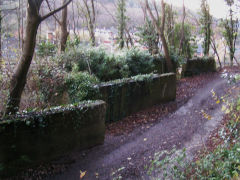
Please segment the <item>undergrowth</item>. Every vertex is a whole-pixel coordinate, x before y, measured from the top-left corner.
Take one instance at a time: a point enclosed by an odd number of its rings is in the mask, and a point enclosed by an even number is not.
[[[154,158],[151,162],[149,167],[147,165],[148,175],[158,177],[153,179],[209,179],[213,180],[228,179],[240,179],[240,95],[238,98],[235,104],[226,102],[227,106],[223,105],[222,111],[226,112],[226,116],[229,120],[225,126],[219,130],[218,134],[220,139],[221,143],[214,148],[214,150],[205,149],[199,156],[197,160],[191,161],[188,160],[186,155],[185,150],[177,151],[178,150],[166,151],[160,152],[155,154]]]

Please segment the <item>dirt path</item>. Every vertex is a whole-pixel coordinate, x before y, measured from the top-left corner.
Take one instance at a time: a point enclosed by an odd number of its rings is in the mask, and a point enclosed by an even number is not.
[[[230,86],[227,82],[227,80],[220,77],[220,75],[215,78],[203,88],[199,89],[195,95],[184,105],[175,112],[159,120],[156,124],[149,126],[141,127],[126,135],[114,136],[107,133],[104,145],[93,148],[83,152],[76,152],[71,155],[71,158],[75,161],[65,173],[48,178],[54,180],[79,180],[80,171],[86,171],[85,179],[92,180],[97,179],[108,180],[120,177],[123,179],[135,180],[142,179],[149,179],[151,178],[146,176],[146,171],[143,166],[147,165],[154,155],[154,153],[164,150],[170,150],[175,146],[178,150],[186,146],[188,153],[193,155],[205,142],[210,134],[221,121],[224,115],[221,110],[221,105],[216,103],[216,102],[212,97],[212,88],[218,97],[225,95],[225,89]],[[210,118],[206,118],[203,114],[207,114]]]

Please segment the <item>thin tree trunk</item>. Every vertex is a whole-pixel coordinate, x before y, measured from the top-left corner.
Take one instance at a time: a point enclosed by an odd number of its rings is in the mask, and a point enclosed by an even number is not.
[[[23,50],[23,53],[20,60],[16,70],[12,77],[10,84],[10,93],[9,98],[7,103],[6,112],[4,113],[8,114],[17,112],[19,106],[22,93],[23,92],[26,81],[28,70],[30,66],[34,52],[36,41],[37,30],[39,25],[41,21],[40,17],[29,15],[28,14],[26,25],[26,32],[25,32],[27,36],[25,38]],[[29,14],[31,13],[29,9],[28,8]]]
[[[96,45],[95,34],[95,25],[96,17],[95,12],[96,14],[95,9],[95,5],[93,0],[91,0],[91,6],[92,12],[91,14],[90,8],[87,2],[87,0],[85,0],[83,1],[87,11],[87,15],[86,17],[88,30],[90,35],[91,45],[94,46]]]
[[[0,70],[1,68],[2,54],[2,13],[0,8]]]
[[[183,13],[182,22],[181,37],[179,50],[180,54],[183,54],[184,53],[183,46],[184,48],[185,34],[185,29],[184,28],[185,24],[185,20],[186,14],[185,9],[184,0],[183,1]]]
[[[17,14],[18,18],[17,16],[18,22],[18,47],[20,50],[21,46],[21,2],[22,1],[18,0],[18,9]]]
[[[168,46],[164,35],[165,19],[165,4],[163,0],[161,1],[162,11],[161,23],[161,27],[159,27],[158,23],[159,17],[158,15],[158,20],[155,18],[150,8],[147,0],[145,0],[146,9],[147,9],[154,24],[159,34],[161,39],[164,52],[164,53],[166,60],[168,72],[173,72],[173,67],[169,53]]]
[[[62,20],[60,26],[61,30],[60,45],[60,52],[64,52],[66,48],[66,44],[69,33],[67,30],[67,14],[68,12],[67,7],[63,9],[62,12]],[[65,0],[63,0],[63,3],[62,4],[66,3],[65,2]]]
[[[23,9],[24,5],[23,4],[23,0],[21,0],[22,8],[22,9],[21,13],[22,11],[21,16],[21,46],[23,51],[24,37],[24,31],[23,33],[24,26],[23,13]]]
[[[64,8],[68,6],[68,4],[73,0],[68,0],[65,4],[43,16],[40,16],[39,11],[41,7],[43,0],[28,0],[27,14],[26,31],[25,30],[26,35],[22,54],[21,58],[10,81],[10,87],[8,100],[5,112],[5,114],[14,114],[18,111],[21,98],[26,82],[27,76],[27,74],[33,58],[36,43],[36,39],[38,28],[40,23],[51,16],[60,11]]]
[[[75,36],[77,36],[76,32],[76,28],[75,15],[74,7],[74,3],[72,1],[72,7],[73,21],[73,31]]]
[[[237,60],[235,56],[234,55],[234,59],[237,65],[240,66],[240,65]]]
[[[222,65],[220,59],[217,49],[215,42],[215,40],[213,39],[211,40],[212,44],[211,42],[212,48],[217,57],[220,68],[221,69],[222,69]]]
[[[226,44],[224,42],[224,68],[226,64],[226,52],[227,48],[226,50]]]

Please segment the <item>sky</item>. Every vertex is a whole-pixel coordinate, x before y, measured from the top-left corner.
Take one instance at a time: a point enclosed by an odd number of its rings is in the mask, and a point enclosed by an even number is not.
[[[225,18],[227,14],[228,10],[228,8],[224,0],[208,0],[209,5],[210,7],[210,11],[211,15],[212,15],[217,18]],[[185,5],[187,8],[192,10],[196,12],[200,11],[200,8],[201,0],[184,0]],[[179,7],[182,7],[182,4],[183,0],[165,0],[165,2],[172,4]]]

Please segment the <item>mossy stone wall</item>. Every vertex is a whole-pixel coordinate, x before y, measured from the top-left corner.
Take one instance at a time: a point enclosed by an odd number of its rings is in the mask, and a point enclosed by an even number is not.
[[[126,79],[123,81],[115,82],[111,83],[107,83],[99,85],[99,89],[101,96],[100,98],[107,103],[106,123],[108,123],[117,121],[134,113],[152,106],[161,103],[175,100],[176,96],[176,75],[173,73],[168,73],[166,74],[158,75],[154,75],[150,78],[140,80]]]
[[[62,108],[57,108],[44,111],[24,114],[19,115],[13,119],[14,118],[6,119],[0,121],[0,164],[2,168],[0,174],[9,174],[9,172],[18,170],[25,166],[21,164],[32,164],[51,160],[75,149],[79,149],[88,148],[103,143],[105,134],[105,122],[106,104],[102,101],[95,101],[81,104],[74,106],[70,106]]]
[[[197,58],[189,60],[183,65],[182,70],[182,77],[186,77],[191,76],[198,75],[202,73],[211,72],[215,72],[216,70],[216,63],[214,59],[215,58],[210,57],[208,58]]]
[[[156,69],[155,70],[157,74],[160,74],[169,73],[168,69],[167,71],[167,66],[166,59],[163,57],[159,59],[154,59],[154,62],[153,60]],[[176,61],[172,60],[173,70],[174,73],[176,73],[176,71],[179,66],[179,65]]]

